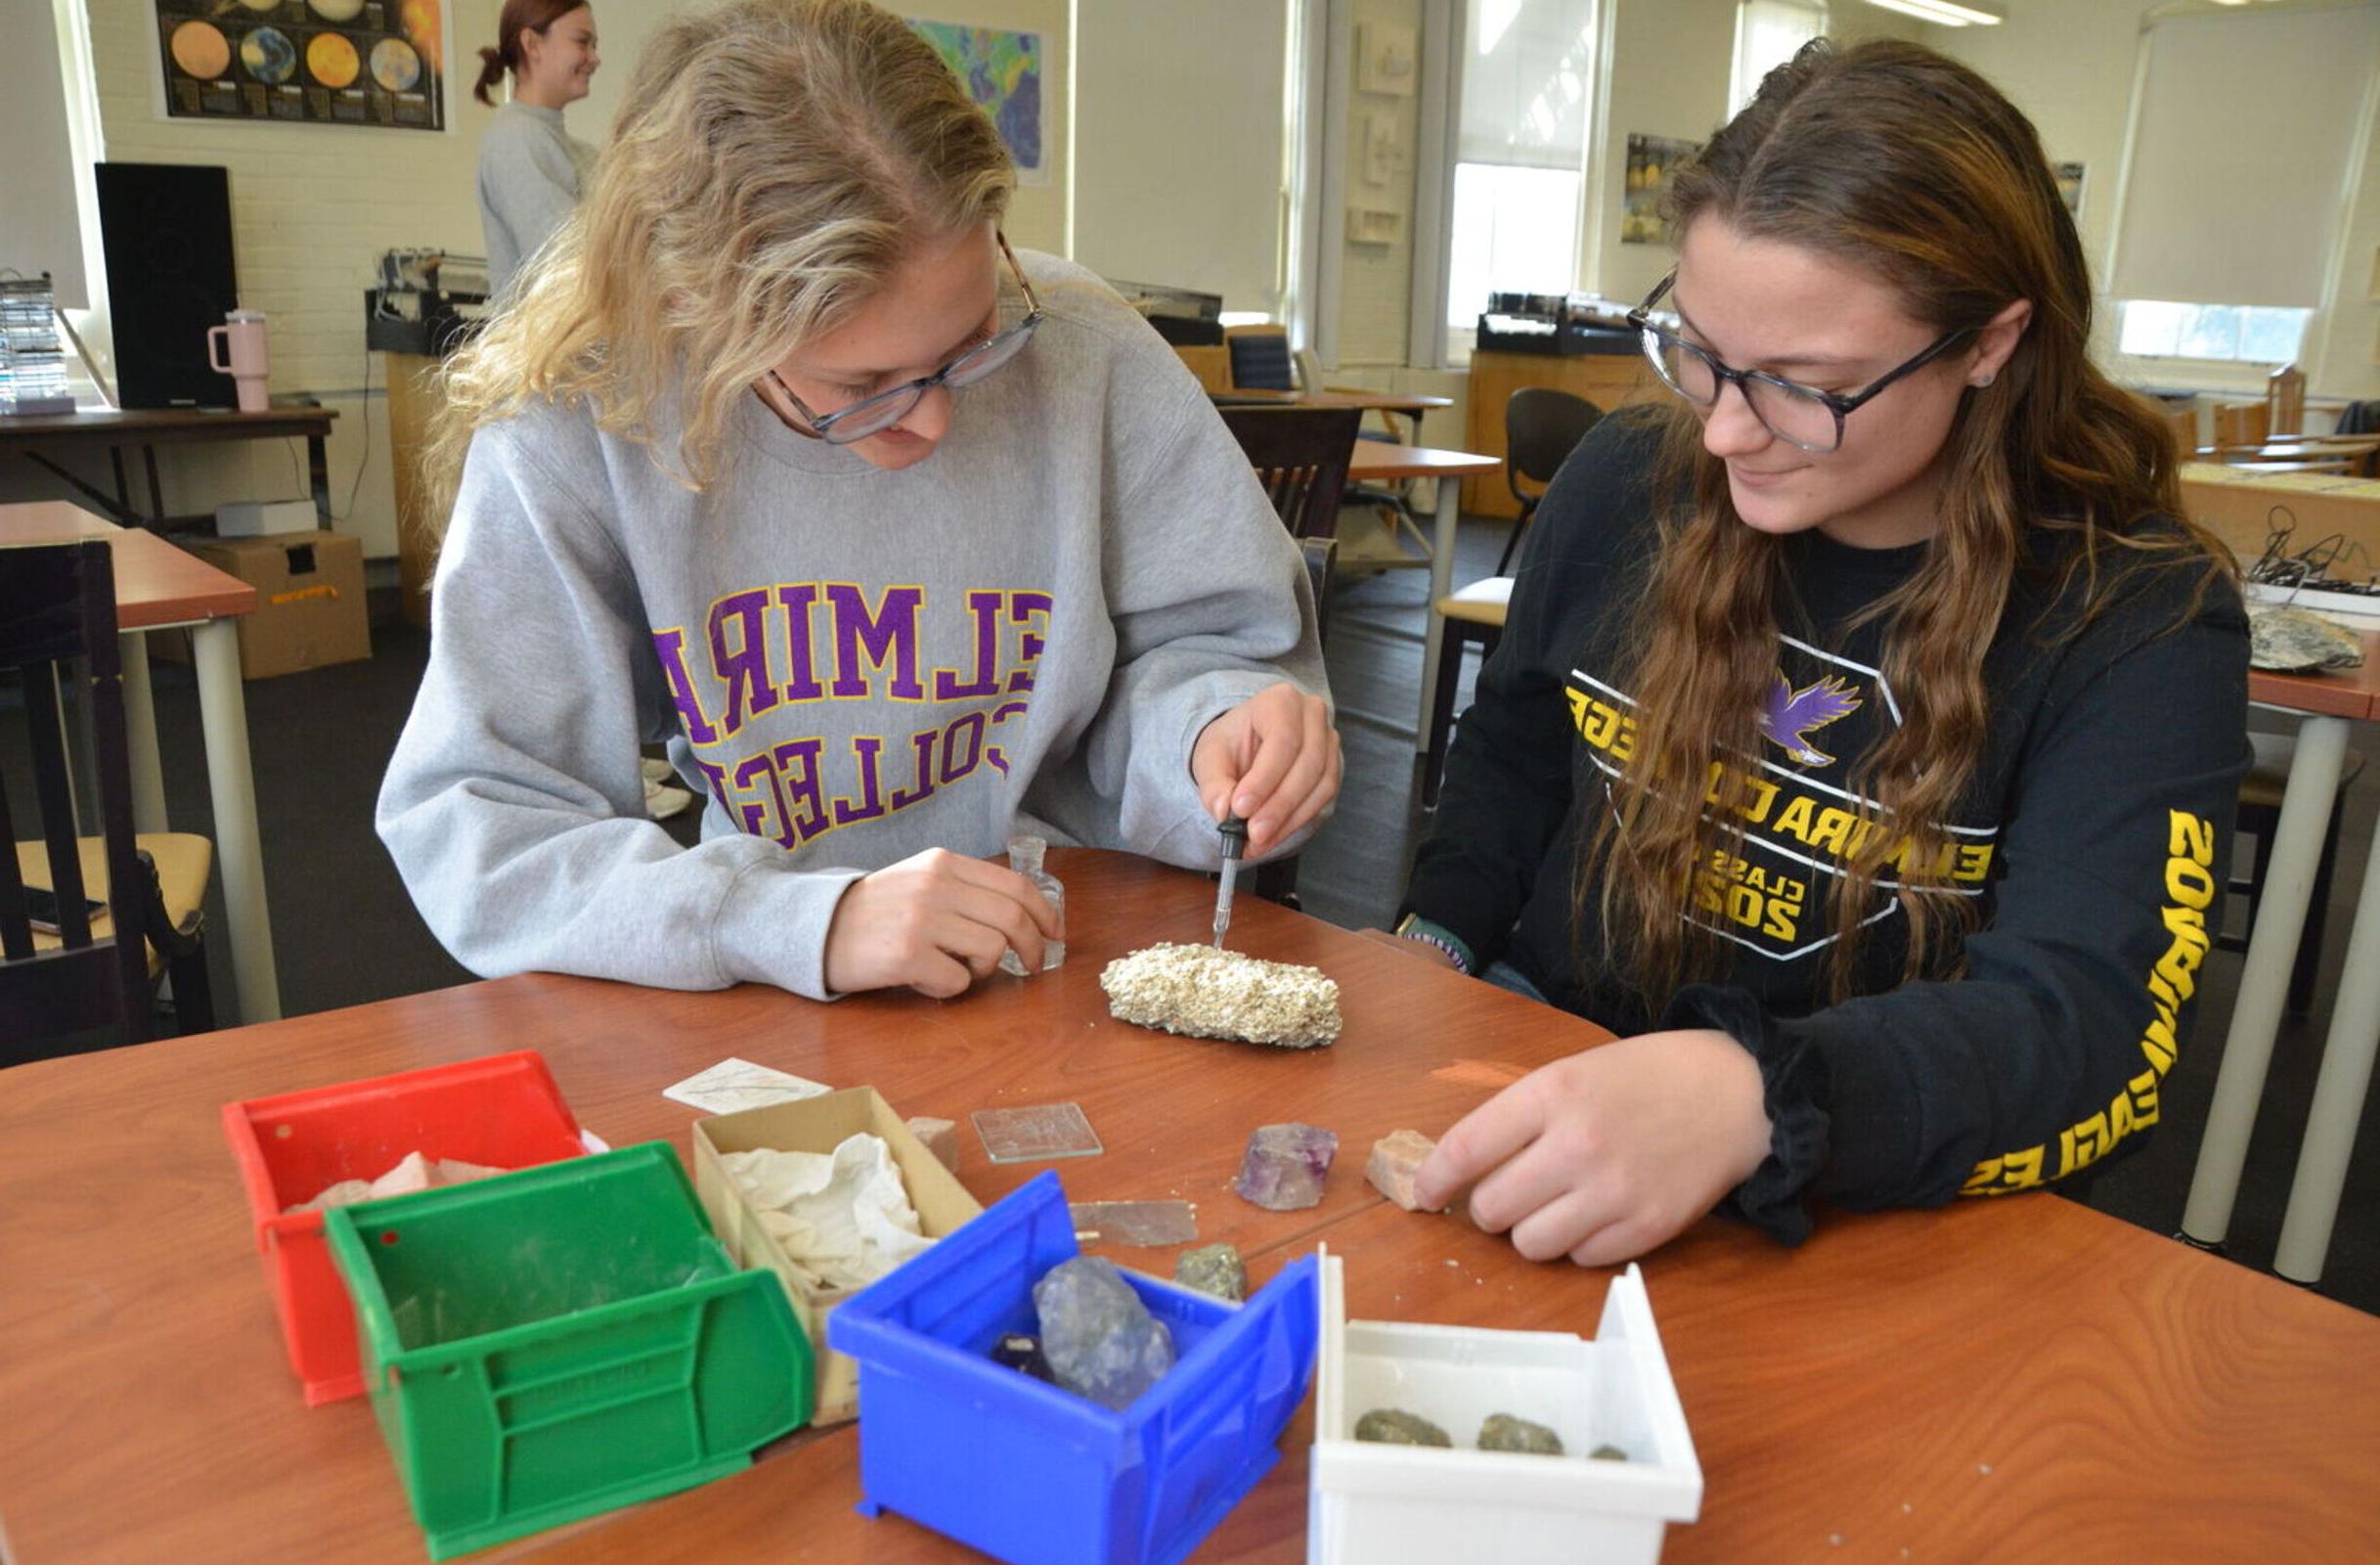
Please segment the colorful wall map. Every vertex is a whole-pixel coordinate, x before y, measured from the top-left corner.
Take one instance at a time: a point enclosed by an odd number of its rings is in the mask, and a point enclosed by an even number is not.
[[[910,25],[932,44],[993,120],[1022,175],[1046,177],[1044,57],[1041,34],[911,19]]]
[[[167,113],[179,117],[329,123],[427,130],[443,128],[442,0],[154,0]]]

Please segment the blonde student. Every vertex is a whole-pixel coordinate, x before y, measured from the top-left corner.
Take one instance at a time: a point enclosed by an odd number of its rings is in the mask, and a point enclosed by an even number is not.
[[[1011,164],[992,128],[932,51],[894,15],[854,0],[741,0],[665,22],[639,65],[595,185],[519,297],[451,368],[446,447],[462,473],[434,587],[432,660],[380,794],[376,824],[427,922],[463,962],[486,974],[541,967],[689,989],[762,980],[813,998],[895,985],[952,996],[1016,950],[1031,968],[1059,921],[1028,879],[987,861],[1018,829],[1200,867],[1216,863],[1222,816],[1244,816],[1255,856],[1294,849],[1334,797],[1341,770],[1300,558],[1210,403],[1165,343],[1093,276],[1002,238]],[[683,850],[639,810],[638,741],[658,738],[709,793],[701,844]]]
[[[2159,1117],[2159,1085],[2186,1038],[2246,746],[2244,616],[2220,548],[2182,518],[2168,428],[2089,362],[2092,292],[2080,243],[2031,124],[1979,75],[1917,45],[1806,48],[1677,175],[1670,201],[1678,263],[1634,318],[1653,367],[1673,394],[1665,415],[1606,420],[1570,459],[1544,501],[1518,572],[1507,628],[1456,735],[1438,813],[1404,898],[1407,946],[1598,1021],[1620,1039],[1534,1072],[1455,1125],[1419,1175],[1425,1200],[1457,1198],[1526,1256],[1605,1264],[1648,1250],[1721,1204],[1787,1240],[1808,1233],[1810,1196],[1856,1209],[2001,1195],[2065,1181],[2133,1144]]]

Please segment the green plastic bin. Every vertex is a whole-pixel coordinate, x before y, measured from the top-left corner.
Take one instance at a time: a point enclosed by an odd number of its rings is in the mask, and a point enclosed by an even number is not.
[[[738,1269],[711,1230],[674,1149],[660,1141],[329,1212],[325,1231],[355,1305],[363,1372],[377,1416],[434,1560],[702,1483],[747,1465],[754,1449],[806,1423],[814,1396],[812,1352],[773,1275]]]

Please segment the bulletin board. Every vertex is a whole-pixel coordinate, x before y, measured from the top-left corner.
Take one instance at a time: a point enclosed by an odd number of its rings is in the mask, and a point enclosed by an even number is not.
[[[443,0],[154,0],[167,116],[225,120],[337,124],[374,128],[438,131],[444,129]]]

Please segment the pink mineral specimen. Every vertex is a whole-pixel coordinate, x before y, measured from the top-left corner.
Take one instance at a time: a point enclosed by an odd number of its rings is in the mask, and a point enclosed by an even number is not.
[[[1260,1127],[1251,1137],[1234,1188],[1244,1198],[1264,1209],[1278,1211],[1311,1208],[1320,1202],[1323,1185],[1336,1153],[1339,1139],[1334,1132],[1294,1122]]]
[[[959,1145],[955,1121],[926,1116],[916,1116],[906,1120],[906,1127],[935,1158],[953,1174],[958,1171]]]
[[[1414,1187],[1419,1169],[1434,1148],[1434,1141],[1415,1131],[1402,1128],[1375,1142],[1366,1166],[1366,1179],[1380,1193],[1407,1212],[1421,1209]]]

